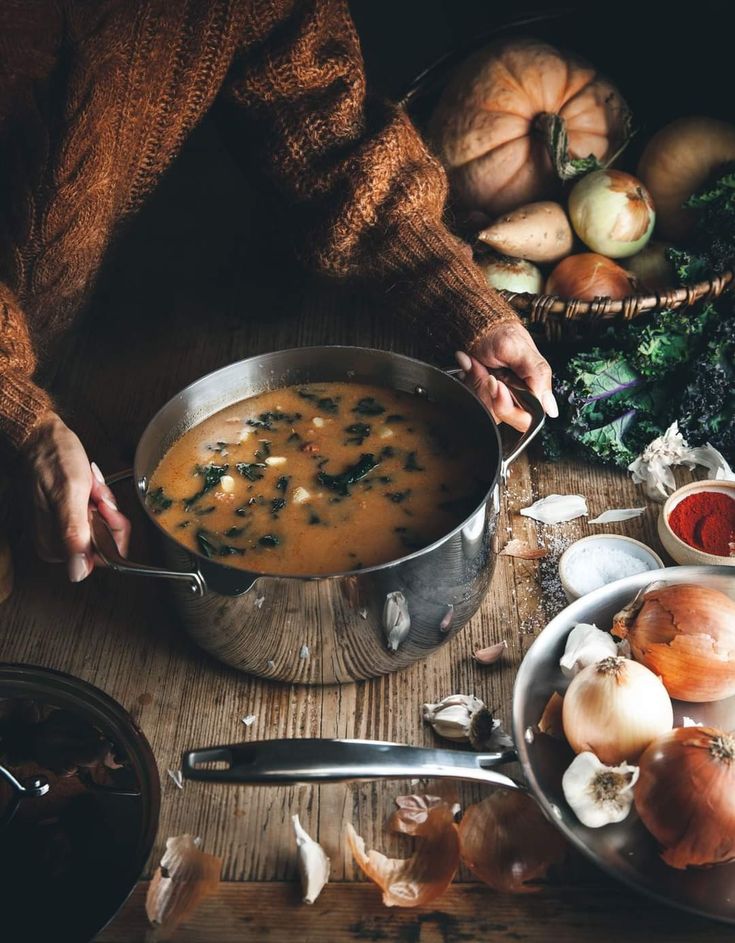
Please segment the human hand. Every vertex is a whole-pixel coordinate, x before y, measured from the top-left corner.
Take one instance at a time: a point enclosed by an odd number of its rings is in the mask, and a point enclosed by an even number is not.
[[[528,331],[517,321],[508,321],[500,324],[482,337],[469,352],[459,351],[455,354],[458,365],[465,373],[465,382],[486,405],[497,422],[504,422],[523,432],[530,425],[530,416],[514,402],[508,387],[501,377],[510,374],[524,382],[535,396],[540,400],[547,415],[552,418],[558,417],[559,411],[551,389],[552,370],[546,360],[542,357]]]
[[[78,582],[86,578],[100,561],[96,558],[90,542],[89,505],[94,505],[110,529],[120,553],[126,555],[129,539],[130,525],[127,519],[117,508],[113,494],[105,484],[103,475],[96,464],[90,463],[80,439],[55,413],[49,412],[34,430],[24,447],[22,456],[30,492],[30,511],[35,546],[40,558],[50,562],[66,562],[70,581]]]

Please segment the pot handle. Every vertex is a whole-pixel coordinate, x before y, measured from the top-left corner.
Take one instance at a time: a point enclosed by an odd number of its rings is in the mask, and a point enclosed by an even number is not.
[[[426,748],[368,740],[349,740],[296,738],[258,741],[186,751],[182,756],[182,773],[184,778],[197,781],[244,785],[258,785],[366,781],[383,779],[446,778],[467,780],[514,789],[525,788],[493,768],[503,763],[515,761],[517,757],[513,750],[483,754],[471,752]]]
[[[94,507],[90,507],[89,512],[91,543],[96,553],[109,568],[116,572],[130,575],[154,577],[174,580],[187,583],[194,596],[203,596],[206,591],[206,584],[201,573],[197,570],[187,572],[170,570],[136,563],[127,560],[120,554],[108,525]],[[125,470],[105,479],[108,485],[133,477],[133,470]]]
[[[501,475],[503,482],[507,479],[511,464],[519,457],[538,434],[544,426],[546,415],[540,400],[523,384],[518,381],[503,377],[503,381],[509,389],[518,406],[530,414],[532,422],[508,454],[504,455],[501,462]],[[463,372],[458,368],[451,368],[443,371],[449,375],[458,379]]]

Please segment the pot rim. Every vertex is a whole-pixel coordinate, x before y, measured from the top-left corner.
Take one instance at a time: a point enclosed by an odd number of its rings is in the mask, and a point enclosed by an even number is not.
[[[497,424],[489,410],[479,397],[448,370],[444,370],[420,359],[391,351],[355,345],[312,345],[265,352],[228,364],[198,378],[168,399],[150,419],[138,441],[135,453],[133,471],[136,496],[145,514],[158,530],[179,549],[188,553],[195,562],[197,569],[201,569],[199,561],[203,561],[208,566],[222,567],[228,572],[243,574],[243,578],[253,577],[253,582],[261,578],[313,581],[339,579],[384,571],[417,559],[431,552],[457,535],[486,506],[498,484],[503,466],[502,444]],[[425,368],[458,386],[480,406],[493,432],[497,449],[497,464],[490,483],[481,500],[465,518],[449,532],[425,547],[404,556],[369,567],[325,574],[294,574],[249,570],[207,557],[177,541],[158,521],[145,502],[147,481],[146,476],[139,473],[140,446],[148,430],[178,397],[198,384],[206,382],[223,371],[276,355],[287,355],[291,353],[318,352],[325,350],[374,354],[395,358]],[[227,406],[221,406],[206,418]]]

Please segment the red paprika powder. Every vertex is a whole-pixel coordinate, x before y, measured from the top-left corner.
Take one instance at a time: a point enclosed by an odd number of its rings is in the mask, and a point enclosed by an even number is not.
[[[735,500],[724,493],[703,491],[689,495],[679,502],[669,516],[668,523],[675,534],[688,545],[713,555],[724,556],[735,555]]]

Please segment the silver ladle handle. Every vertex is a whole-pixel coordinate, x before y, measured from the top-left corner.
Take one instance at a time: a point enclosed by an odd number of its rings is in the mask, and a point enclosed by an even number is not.
[[[182,773],[184,778],[197,781],[259,786],[279,784],[347,782],[387,779],[443,778],[467,780],[514,789],[524,788],[506,775],[495,771],[494,767],[518,759],[513,750],[485,754],[469,752],[418,747],[378,741],[298,738],[266,740],[186,751],[182,757]]]

